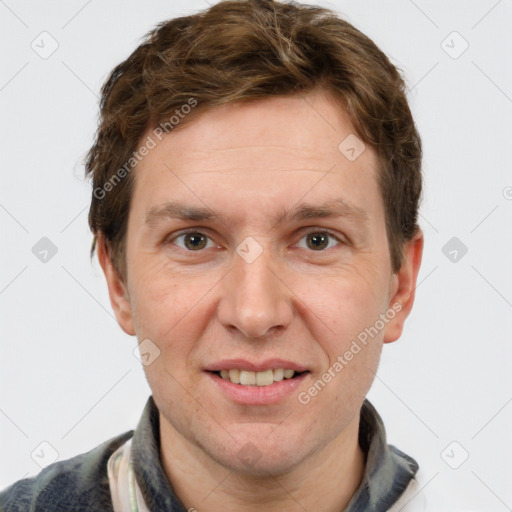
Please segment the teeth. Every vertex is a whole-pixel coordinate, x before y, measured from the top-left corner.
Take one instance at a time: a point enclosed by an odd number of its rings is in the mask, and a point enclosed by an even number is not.
[[[228,371],[229,380],[233,383],[239,384],[240,382],[240,371],[237,369],[232,369]]]
[[[256,383],[256,373],[254,372],[241,370],[240,373],[240,384],[245,385],[255,385]]]
[[[271,369],[260,372],[247,371],[245,370],[231,369],[229,370],[221,370],[220,374],[222,378],[236,384],[258,386],[266,386],[270,385],[274,382],[280,381],[284,379],[289,379],[293,377],[296,371],[289,369]]]
[[[273,383],[273,370],[269,369],[269,370],[263,372],[259,372],[255,373],[255,378],[257,387],[258,386],[267,386]]]
[[[284,370],[282,369],[276,369],[274,370],[273,371],[273,380],[275,381],[279,381],[283,380],[284,374]]]

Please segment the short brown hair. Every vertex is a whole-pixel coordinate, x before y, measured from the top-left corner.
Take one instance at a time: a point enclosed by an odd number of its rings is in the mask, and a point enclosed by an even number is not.
[[[127,162],[135,165],[134,154],[147,130],[167,121],[193,99],[195,104],[186,117],[186,123],[202,112],[223,104],[303,93],[321,88],[338,100],[345,110],[358,136],[376,150],[380,166],[378,181],[385,207],[387,234],[393,271],[397,272],[401,267],[404,245],[418,230],[417,219],[421,188],[421,143],[406,98],[406,87],[400,72],[368,37],[330,10],[313,6],[267,0],[226,0],[198,14],[177,18],[158,24],[128,58],[112,71],[101,90],[100,117],[96,138],[86,158],[86,175],[92,177],[93,190],[88,222],[94,235],[91,253],[93,257],[98,234],[102,233],[108,246],[113,264],[121,277],[126,278],[126,230],[134,179]]]

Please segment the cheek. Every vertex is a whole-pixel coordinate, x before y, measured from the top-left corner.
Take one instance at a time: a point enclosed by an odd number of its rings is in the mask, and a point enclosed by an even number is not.
[[[321,366],[317,373],[317,384],[313,383],[314,389],[305,390],[313,396],[317,393],[323,397],[315,403],[314,407],[320,407],[329,403],[334,416],[348,421],[347,411],[355,411],[366,395],[375,377],[383,344],[384,329],[373,330],[385,303],[384,293],[376,293],[375,286],[379,286],[374,282],[365,282],[355,278],[351,280],[332,281],[322,294],[317,294],[309,303],[309,329],[323,354]]]
[[[380,314],[384,312],[387,304],[387,285],[378,269],[363,271],[352,269],[346,269],[321,281],[317,280],[301,290],[301,296],[308,297],[304,304],[303,319],[307,318],[308,328],[323,354],[319,377],[324,381],[333,382],[327,385],[328,389],[323,396],[332,400],[333,408],[342,413],[347,404],[351,404],[355,407],[362,401],[374,379],[374,375],[377,370],[383,343],[384,329],[374,329]],[[321,382],[318,387],[323,388]]]
[[[139,339],[150,338],[160,345],[165,343],[167,339],[176,339],[177,334],[181,331],[183,335],[184,326],[194,329],[197,322],[197,312],[205,291],[209,289],[208,282],[196,277],[192,280],[188,276],[166,267],[159,263],[139,266],[140,272],[133,272],[132,304],[135,327]],[[190,321],[193,317],[196,323]]]
[[[343,269],[335,273],[325,276],[320,279],[315,278],[307,279],[302,276],[297,277],[295,288],[303,303],[304,312],[309,311],[308,317],[314,330],[315,337],[319,340],[327,340],[332,347],[341,349],[367,327],[373,325],[383,311],[387,304],[387,285],[378,271],[361,272],[356,269]]]

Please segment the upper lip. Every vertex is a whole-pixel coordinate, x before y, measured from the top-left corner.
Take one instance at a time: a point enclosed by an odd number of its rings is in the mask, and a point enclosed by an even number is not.
[[[226,359],[207,365],[204,369],[207,371],[215,371],[235,369],[259,372],[271,369],[291,369],[297,372],[309,371],[306,367],[298,363],[277,358],[269,359],[259,362],[253,362],[240,358],[238,359]]]

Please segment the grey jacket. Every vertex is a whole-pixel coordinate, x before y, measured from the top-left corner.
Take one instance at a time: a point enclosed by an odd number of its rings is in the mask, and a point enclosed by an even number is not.
[[[61,512],[65,511],[82,512],[113,512],[113,508],[107,472],[107,462],[112,453],[132,436],[133,465],[136,479],[148,508],[153,512],[188,512],[175,495],[162,467],[160,457],[159,414],[153,398],[149,397],[136,430],[127,432],[107,441],[90,451],[67,460],[59,461],[42,470],[37,476],[16,482],[0,493],[0,512]],[[418,466],[416,461],[393,446],[387,444],[384,426],[380,417],[369,401],[365,400],[361,410],[359,442],[366,456],[366,463],[364,477],[359,487],[343,512],[387,512],[400,500],[400,505],[411,489]],[[403,493],[409,486],[408,493]]]

